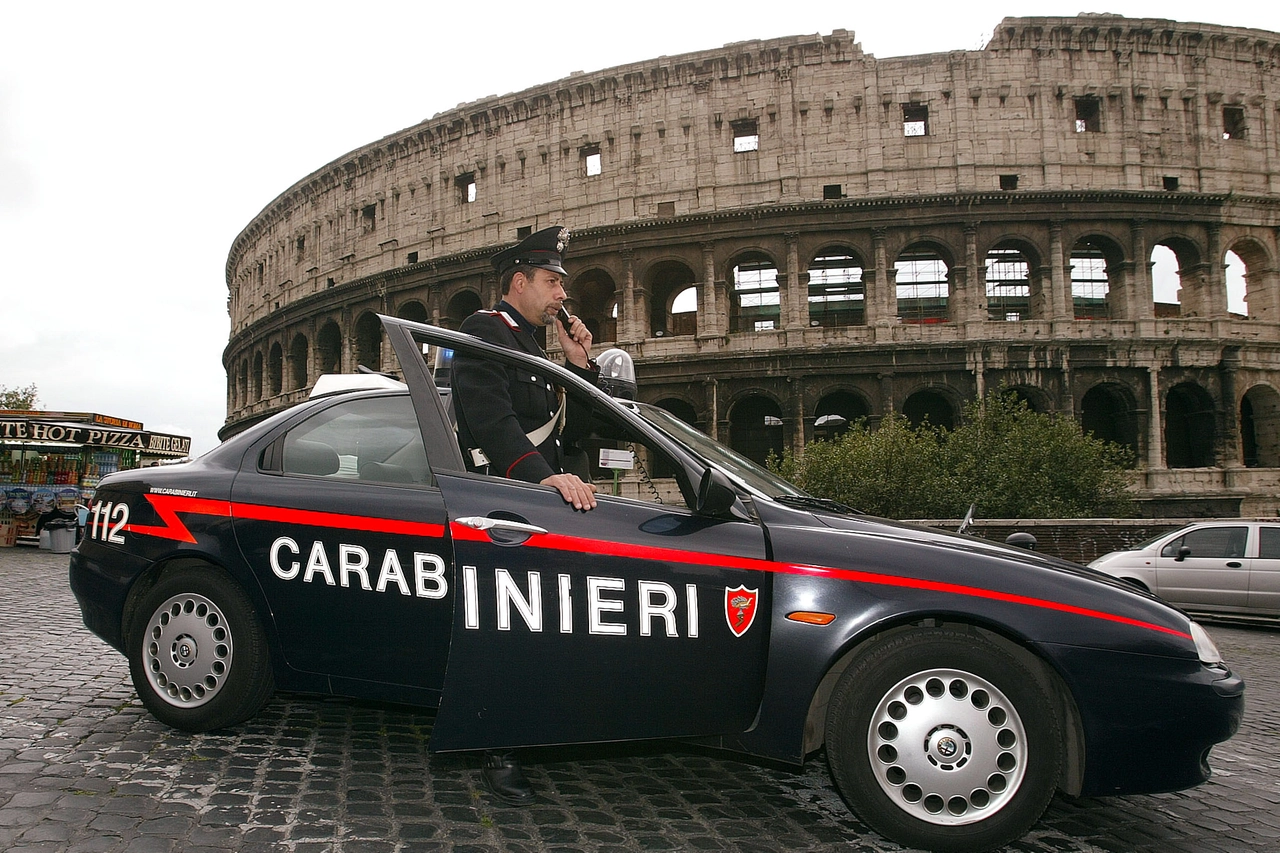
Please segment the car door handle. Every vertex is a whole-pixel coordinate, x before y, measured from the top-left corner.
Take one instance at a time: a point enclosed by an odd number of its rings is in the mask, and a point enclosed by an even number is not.
[[[530,535],[548,533],[546,529],[534,525],[507,520],[484,517],[463,517],[456,519],[457,523],[479,530],[489,531],[494,529],[515,532],[525,533]]]
[[[1230,561],[1225,565],[1230,568],[1242,568],[1242,563],[1237,561]]]

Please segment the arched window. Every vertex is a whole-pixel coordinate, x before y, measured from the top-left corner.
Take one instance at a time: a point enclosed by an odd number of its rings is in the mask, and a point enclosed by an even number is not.
[[[430,322],[429,314],[423,303],[417,300],[411,300],[402,304],[397,311],[397,316],[404,319],[425,324]]]
[[[1030,268],[1027,258],[1019,249],[1009,246],[997,246],[990,250],[986,257],[986,293],[989,319],[996,321],[1020,321],[1032,318]]]
[[[374,313],[370,312],[361,315],[356,324],[356,348],[357,364],[379,372],[382,368],[381,348],[382,340],[382,327],[381,322]]]
[[[697,321],[698,297],[694,273],[685,265],[676,261],[664,261],[655,265],[646,275],[647,287],[650,294],[650,335],[654,337],[697,334]]]
[[[292,389],[296,390],[304,388],[308,385],[309,370],[308,341],[304,335],[299,334],[294,337],[290,347],[290,355],[292,382]]]
[[[253,355],[252,368],[250,378],[250,402],[257,401],[263,399],[264,389],[264,359],[261,351],[256,351]]]
[[[732,269],[731,330],[735,332],[754,332],[780,328],[780,297],[776,266],[771,259],[761,253],[750,253],[739,258]]]
[[[918,427],[925,423],[948,430],[954,429],[956,422],[956,411],[951,401],[944,393],[929,389],[924,389],[909,396],[903,404],[902,413],[912,427]]]
[[[924,245],[907,248],[895,261],[896,281],[897,315],[901,323],[925,324],[944,322],[948,319],[949,267],[941,253],[931,246]]]
[[[865,324],[865,285],[863,281],[863,266],[861,261],[840,249],[831,249],[821,254],[812,261],[809,267],[808,301],[810,326],[827,327]]]
[[[341,356],[343,344],[342,333],[335,321],[330,320],[321,327],[317,337],[318,350],[317,354],[319,361],[317,366],[319,374],[329,374],[341,372]]]
[[[1080,420],[1081,430],[1099,440],[1129,447],[1136,455],[1139,451],[1138,440],[1139,431],[1138,414],[1130,394],[1121,386],[1104,382],[1091,388],[1081,399]]]
[[[1107,259],[1101,247],[1086,241],[1080,241],[1073,249],[1070,257],[1072,298],[1074,317],[1079,320],[1108,319],[1110,315],[1108,304],[1109,286]]]
[[[1227,251],[1225,257],[1225,272],[1228,306],[1228,312],[1246,318],[1250,315],[1247,300],[1246,278],[1248,271],[1247,265],[1241,257],[1233,251]]]
[[[697,414],[693,406],[685,401],[677,398],[666,398],[658,401],[655,405],[669,412],[679,418],[686,423],[696,427],[698,422]]]
[[[613,279],[606,271],[596,269],[574,276],[569,287],[570,310],[581,318],[591,331],[596,342],[612,342],[618,340],[616,287]]]
[[[466,318],[483,307],[480,297],[477,293],[471,290],[462,290],[455,294],[449,299],[446,310],[446,316],[442,318],[441,324],[447,328],[456,330]]]
[[[269,395],[276,396],[283,392],[283,350],[280,344],[277,342],[272,344],[268,356],[268,364],[267,368],[269,384]]]
[[[846,391],[837,391],[826,395],[819,401],[815,409],[814,432],[814,439],[832,440],[843,434],[858,421],[870,416],[871,410],[865,400],[857,394]]]
[[[1167,246],[1157,245],[1152,250],[1150,257],[1154,307],[1154,313],[1157,318],[1168,318],[1180,316],[1181,311],[1179,291],[1181,286],[1179,275],[1179,265],[1177,257],[1173,250]]]
[[[1211,467],[1215,466],[1215,413],[1212,399],[1204,389],[1192,383],[1183,383],[1171,389],[1166,398],[1165,443],[1166,463],[1169,468],[1188,468]]]
[[[781,458],[784,446],[784,436],[781,410],[777,403],[768,398],[756,395],[745,398],[734,405],[730,417],[730,447],[759,464],[766,464],[770,454]]]
[[[1260,385],[1250,389],[1244,396],[1241,403],[1240,421],[1243,462],[1246,467],[1280,468],[1280,395],[1274,388]]]

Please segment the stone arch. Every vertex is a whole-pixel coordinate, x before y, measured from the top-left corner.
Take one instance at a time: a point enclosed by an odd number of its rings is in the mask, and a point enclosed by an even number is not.
[[[604,269],[597,268],[574,274],[570,290],[571,294],[567,300],[571,313],[577,314],[587,326],[596,342],[613,342],[618,340],[618,296],[616,284],[612,276]]]
[[[1182,234],[1172,234],[1156,240],[1151,251],[1153,297],[1156,301],[1156,317],[1209,317],[1214,299],[1208,294],[1211,268],[1204,262],[1204,254],[1197,242]],[[1169,254],[1177,264],[1173,270],[1169,270]],[[1225,303],[1221,308],[1225,313]],[[1169,307],[1176,304],[1176,309]]]
[[[995,321],[1018,321],[1032,319],[1046,319],[1052,316],[1051,304],[1044,286],[1041,260],[1036,248],[1024,240],[1016,238],[1006,238],[997,242],[987,251],[984,262],[986,303],[989,319]]]
[[[299,333],[294,336],[290,345],[290,352],[289,359],[291,368],[292,390],[304,389],[309,383],[309,343],[307,337],[303,334]]]
[[[330,319],[322,325],[317,335],[317,370],[319,374],[341,373],[342,368],[343,333],[335,320]]]
[[[950,319],[949,302],[951,287],[951,271],[954,266],[953,257],[944,245],[931,241],[918,241],[905,247],[894,260],[894,279],[896,287],[896,309],[898,320],[903,323],[926,324],[945,322]]]
[[[1128,281],[1124,265],[1124,251],[1111,237],[1099,234],[1091,234],[1080,237],[1073,246],[1069,257],[1071,313],[1076,320],[1104,320],[1126,316],[1124,306],[1120,303]]]
[[[740,398],[732,405],[729,415],[729,443],[731,448],[761,465],[765,465],[770,454],[781,457],[785,439],[782,408],[774,399],[759,393],[753,393]]]
[[[918,428],[927,421],[930,425],[948,430],[954,429],[957,424],[959,408],[956,402],[946,390],[938,387],[930,387],[918,390],[908,396],[902,405],[902,414],[913,428]]]
[[[818,251],[808,265],[808,292],[809,326],[829,327],[865,324],[865,284],[863,280],[865,265],[860,255],[846,246],[832,245]]]
[[[369,311],[360,315],[355,324],[355,353],[357,365],[363,366],[375,371],[382,371],[382,345],[383,331],[381,322],[373,311]]]
[[[1229,246],[1225,255],[1229,258],[1233,253],[1238,259],[1240,268],[1234,275],[1230,264],[1227,269],[1228,308],[1232,313],[1243,314],[1249,319],[1274,321],[1280,314],[1280,282],[1278,282],[1272,254],[1263,243],[1251,236],[1236,238]],[[1238,295],[1235,291],[1237,273],[1240,287]],[[1238,310],[1243,302],[1243,310]]]
[[[1280,468],[1280,392],[1269,385],[1258,384],[1249,389],[1242,398],[1240,409],[1240,421],[1243,462],[1246,467]]]
[[[263,352],[259,349],[254,351],[252,358],[252,365],[250,375],[250,402],[262,401],[264,394],[264,384],[265,362]]]
[[[649,316],[649,328],[651,336],[696,335],[698,311],[701,307],[701,297],[696,288],[697,276],[689,266],[678,260],[663,260],[654,264],[645,272],[644,279],[646,289],[650,295]],[[673,308],[676,298],[693,287],[695,307],[692,312],[687,311],[675,312]]]
[[[402,303],[397,309],[396,316],[403,319],[424,324],[430,323],[430,315],[425,305],[422,301],[415,299],[411,299]]]
[[[771,256],[759,250],[750,250],[736,254],[728,266],[730,332],[754,332],[780,328],[781,293],[778,280],[779,268]]]
[[[268,391],[270,396],[279,396],[283,391],[284,367],[283,349],[278,341],[272,343],[269,349],[267,361]]]
[[[695,408],[689,401],[676,397],[667,397],[657,401],[655,405],[674,415],[686,423],[696,427],[699,419]]]
[[[846,432],[859,421],[869,418],[872,414],[872,408],[864,396],[856,391],[848,390],[836,390],[828,393],[819,399],[814,411],[813,436],[818,439],[835,439]]]
[[[1189,468],[1212,467],[1216,464],[1215,456],[1216,432],[1216,413],[1213,399],[1209,392],[1194,382],[1183,382],[1170,389],[1165,398],[1165,441],[1166,465],[1170,468]]]
[[[1180,316],[1181,311],[1179,291],[1181,286],[1179,281],[1177,256],[1171,248],[1160,243],[1152,247],[1149,264],[1153,295],[1154,317],[1161,319],[1166,319]]]
[[[1013,394],[1021,402],[1025,403],[1031,411],[1041,414],[1050,414],[1053,410],[1053,402],[1050,394],[1038,386],[1027,384],[1004,385],[999,389],[1003,393]]]
[[[249,403],[248,390],[249,362],[247,358],[241,360],[237,373],[235,382],[237,402],[238,406],[244,406]]]
[[[1080,424],[1083,431],[1102,441],[1113,443],[1128,447],[1137,455],[1139,451],[1140,422],[1138,408],[1130,389],[1120,383],[1102,382],[1091,387],[1083,396],[1080,403]]]
[[[440,319],[443,327],[456,330],[467,317],[484,307],[480,295],[472,289],[463,289],[450,296],[446,308],[445,316]]]

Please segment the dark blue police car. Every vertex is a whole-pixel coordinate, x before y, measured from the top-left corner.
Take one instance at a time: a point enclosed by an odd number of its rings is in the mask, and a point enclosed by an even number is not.
[[[251,717],[277,689],[389,700],[435,708],[434,751],[679,737],[796,765],[823,748],[839,790],[867,824],[904,845],[972,852],[1006,844],[1031,827],[1054,794],[1097,795],[1177,790],[1208,779],[1210,748],[1235,733],[1243,713],[1243,687],[1197,623],[1151,596],[1085,568],[1022,550],[869,517],[806,495],[657,408],[612,398],[555,365],[442,329],[383,317],[404,382],[365,376],[366,389],[323,393],[240,434],[192,464],[119,473],[102,481],[69,574],[87,626],[126,655],[141,701],[164,723],[193,732],[229,726]],[[593,422],[572,453],[601,492],[596,510],[576,513],[551,488],[467,472],[454,432],[437,353],[450,351],[516,366],[536,382],[553,382],[591,406]]]

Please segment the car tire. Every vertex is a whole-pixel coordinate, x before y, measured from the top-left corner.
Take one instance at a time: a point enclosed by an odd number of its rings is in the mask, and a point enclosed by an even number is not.
[[[246,594],[231,578],[213,566],[180,568],[165,573],[140,601],[127,636],[127,651],[133,683],[144,705],[156,718],[170,726],[187,732],[203,732],[234,725],[251,717],[261,708],[273,692],[273,679],[265,633]]]
[[[1063,763],[1063,737],[1053,703],[1031,671],[999,645],[974,632],[941,628],[911,630],[875,643],[855,659],[837,681],[828,710],[826,744],[828,762],[837,787],[852,809],[877,832],[903,845],[948,853],[974,853],[1000,847],[1018,838],[1040,817],[1056,790]]]

